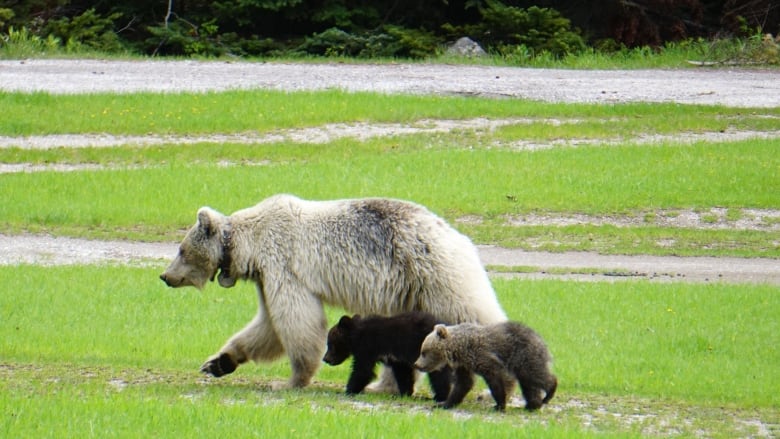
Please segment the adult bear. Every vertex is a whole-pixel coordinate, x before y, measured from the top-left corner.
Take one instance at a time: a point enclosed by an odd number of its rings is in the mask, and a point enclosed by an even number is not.
[[[489,324],[506,320],[475,248],[469,239],[422,206],[406,201],[380,198],[322,201],[309,201],[285,194],[270,197],[256,205],[227,216],[205,206],[198,211],[196,224],[188,231],[173,262],[160,277],[170,287],[194,286],[200,289],[219,272],[218,281],[222,287],[231,287],[240,279],[256,282],[259,299],[259,312],[251,322],[228,340],[224,346],[204,363],[200,371],[217,377],[233,372],[237,366],[249,360],[272,361],[287,353],[292,369],[289,387],[306,387],[318,368],[326,346],[327,326],[323,303],[339,306],[351,313],[391,315],[406,311],[426,311],[445,321]]]

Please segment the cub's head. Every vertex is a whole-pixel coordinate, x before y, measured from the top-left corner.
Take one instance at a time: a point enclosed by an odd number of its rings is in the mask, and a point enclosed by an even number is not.
[[[327,350],[322,360],[331,365],[338,365],[344,362],[352,353],[350,340],[356,323],[360,318],[357,314],[352,318],[346,315],[340,318],[340,321],[329,330],[327,338]]]
[[[437,324],[431,333],[427,335],[422,344],[420,356],[415,363],[415,367],[421,371],[428,372],[439,370],[447,365],[447,342],[450,337],[447,327],[443,324]]]
[[[178,254],[170,265],[160,277],[168,286],[175,287],[192,286],[201,289],[209,279],[213,280],[218,270],[223,264],[227,257],[226,238],[229,234],[230,226],[226,216],[208,207],[204,207],[199,210],[196,224],[190,229],[180,245]],[[223,287],[231,287],[237,281],[229,275],[224,267],[222,273],[220,273],[219,282]]]

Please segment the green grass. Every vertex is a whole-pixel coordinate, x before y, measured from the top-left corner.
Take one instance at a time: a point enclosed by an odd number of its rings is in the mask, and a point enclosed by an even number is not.
[[[719,143],[601,146],[524,151],[488,146],[494,140],[488,133],[474,136],[447,134],[440,136],[418,135],[360,141],[343,139],[326,144],[210,145],[59,149],[54,151],[0,150],[0,159],[15,162],[101,163],[109,167],[101,171],[23,173],[0,175],[0,191],[5,197],[0,209],[0,224],[7,231],[50,232],[108,238],[178,239],[181,229],[193,223],[196,208],[206,204],[228,213],[250,205],[272,194],[286,192],[313,199],[366,196],[386,196],[415,200],[454,222],[467,215],[481,218],[479,223],[456,224],[478,242],[551,250],[591,250],[607,253],[635,253],[780,257],[777,231],[726,230],[718,231],[646,226],[627,227],[577,225],[561,227],[507,225],[508,217],[532,212],[558,214],[573,212],[600,215],[645,215],[663,209],[726,207],[735,210],[746,208],[777,209],[780,190],[778,140],[757,140]],[[227,168],[216,163],[223,161],[235,163]],[[265,165],[241,165],[241,161]]]
[[[43,93],[0,93],[0,103],[5,113],[15,115],[0,127],[0,134],[15,135],[98,132],[116,134],[176,133],[181,134],[222,133],[253,131],[261,132],[294,127],[301,127],[348,121],[408,122],[426,118],[459,118],[486,115],[501,117],[516,113],[529,114],[539,105],[520,101],[493,101],[488,99],[472,100],[464,98],[356,93],[341,91],[305,92],[288,93],[275,91],[256,90],[246,91],[195,93],[144,93],[123,95],[103,94],[56,96]]]
[[[199,365],[252,317],[257,307],[253,286],[244,283],[229,291],[210,284],[204,291],[167,289],[156,277],[163,267],[135,268],[108,266],[36,267],[0,267],[0,281],[6,287],[0,298],[0,408],[0,424],[9,437],[135,436],[148,434],[160,437],[190,435],[291,436],[302,433],[320,436],[337,431],[359,436],[474,437],[515,435],[561,437],[601,433],[625,437],[676,429],[688,436],[703,430],[710,437],[746,436],[752,431],[742,421],[755,420],[775,425],[780,417],[778,361],[780,297],[776,286],[631,282],[593,283],[554,281],[493,280],[500,300],[512,319],[524,321],[543,334],[555,358],[554,369],[561,383],[552,405],[533,415],[511,406],[505,416],[492,413],[492,402],[477,399],[482,383],[457,411],[431,411],[431,401],[366,394],[350,399],[341,394],[350,367],[322,367],[312,387],[297,391],[271,390],[289,376],[288,362],[242,366],[235,374],[219,379],[202,379],[197,372]],[[334,323],[342,311],[329,308],[329,322]]]
[[[476,117],[499,118],[583,118],[598,125],[609,125],[604,133],[609,134],[618,125],[640,126],[654,133],[657,126],[667,132],[666,126],[682,129],[721,128],[738,123],[751,125],[776,126],[767,116],[780,117],[780,109],[734,109],[718,107],[634,103],[618,105],[554,104],[511,99],[499,99],[435,96],[394,95],[370,93],[349,93],[344,91],[292,92],[254,90],[246,91],[195,93],[165,93],[54,95],[43,93],[18,93],[0,92],[0,107],[4,109],[4,122],[0,127],[0,135],[13,136],[72,133],[144,134],[152,133],[193,135],[209,133],[263,132],[288,128],[313,126],[341,122],[414,122],[425,118],[460,119]],[[612,121],[616,117],[624,120]]]

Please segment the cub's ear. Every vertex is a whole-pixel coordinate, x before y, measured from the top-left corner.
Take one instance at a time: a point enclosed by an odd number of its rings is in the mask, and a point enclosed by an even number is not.
[[[434,328],[434,331],[438,337],[442,339],[445,339],[449,336],[448,331],[445,325],[441,324],[437,324]]]
[[[210,237],[219,232],[220,225],[223,221],[224,215],[209,207],[203,207],[198,210],[197,218],[198,216],[198,225],[204,232],[207,237]]]
[[[342,316],[338,323],[338,327],[345,329],[351,329],[354,325],[353,319],[346,315],[345,315],[343,316]],[[359,316],[355,316],[355,318],[359,318]]]

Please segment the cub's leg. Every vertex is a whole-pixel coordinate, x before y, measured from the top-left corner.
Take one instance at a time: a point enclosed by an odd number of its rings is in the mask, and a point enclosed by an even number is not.
[[[353,357],[352,370],[346,388],[346,394],[356,394],[362,392],[374,377],[375,358],[361,358]]]
[[[428,373],[429,382],[436,402],[442,402],[447,400],[452,386],[453,376],[453,372],[450,367],[446,367],[440,370]]]
[[[408,364],[390,360],[389,365],[393,372],[393,374],[397,384],[399,393],[401,395],[411,396],[414,389],[414,369]]]
[[[456,406],[462,402],[462,401],[474,385],[474,378],[472,373],[470,370],[463,368],[457,368],[455,371],[455,381],[454,386],[448,398],[444,402],[439,404],[442,408],[451,408]]]

